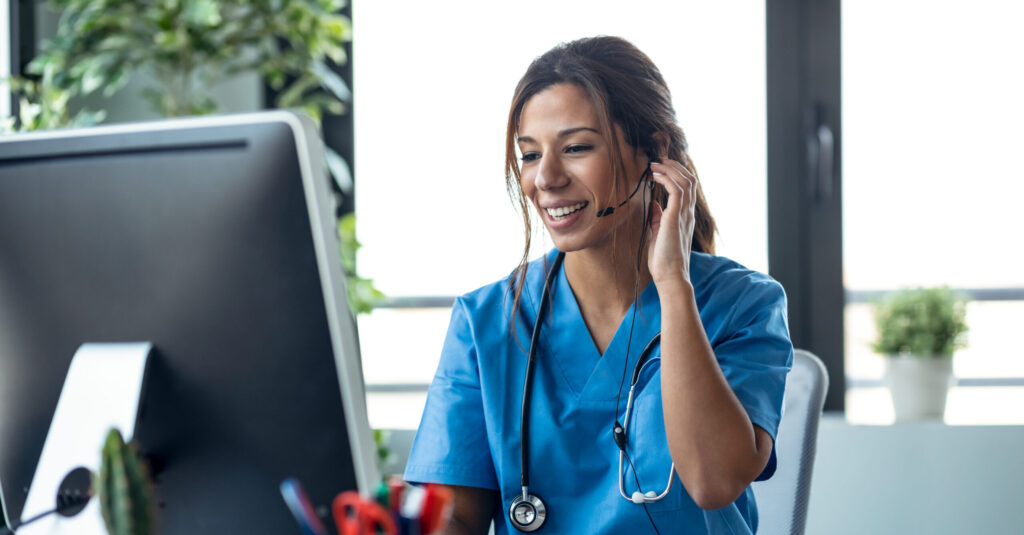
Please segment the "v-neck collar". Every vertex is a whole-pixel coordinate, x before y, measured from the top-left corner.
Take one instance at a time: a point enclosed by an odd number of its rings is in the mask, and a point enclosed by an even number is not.
[[[585,323],[578,303],[566,277],[564,265],[552,282],[550,308],[545,323],[546,336],[542,335],[540,342],[557,366],[570,390],[580,399],[597,400],[615,400],[625,367],[628,375],[644,347],[654,335],[660,331],[660,303],[655,285],[651,281],[640,294],[638,315],[636,301],[628,310],[603,354],[600,354]],[[632,340],[629,336],[632,322]]]

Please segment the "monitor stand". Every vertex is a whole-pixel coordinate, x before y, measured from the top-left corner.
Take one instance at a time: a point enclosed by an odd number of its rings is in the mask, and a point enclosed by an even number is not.
[[[82,345],[73,357],[22,512],[22,522],[55,508],[61,484],[75,479],[70,475],[77,467],[99,472],[102,447],[110,427],[118,427],[127,442],[134,436],[153,344],[147,343],[87,343]],[[69,517],[58,514],[51,514],[16,530],[17,535],[106,535],[98,499],[93,497],[79,513]]]

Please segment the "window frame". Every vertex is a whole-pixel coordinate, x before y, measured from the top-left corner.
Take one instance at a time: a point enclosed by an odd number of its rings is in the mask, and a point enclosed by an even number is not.
[[[842,158],[840,20],[840,0],[766,0],[766,23],[768,235],[769,274],[784,286],[788,299],[790,332],[794,347],[809,350],[821,358],[831,377],[825,401],[825,411],[845,410],[844,293],[842,277]]]

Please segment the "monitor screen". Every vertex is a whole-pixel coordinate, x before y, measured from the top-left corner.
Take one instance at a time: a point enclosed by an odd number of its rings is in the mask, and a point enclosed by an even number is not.
[[[346,304],[334,216],[334,198],[323,170],[322,144],[310,119],[284,112],[131,124],[0,138],[0,489],[8,522],[19,519],[72,356],[85,343],[150,342],[154,350],[134,436],[154,473],[159,529],[165,533],[291,533],[297,528],[277,489],[283,478],[296,477],[322,512],[339,491],[357,488],[366,492],[376,477],[354,321]],[[102,444],[81,444],[98,452]]]

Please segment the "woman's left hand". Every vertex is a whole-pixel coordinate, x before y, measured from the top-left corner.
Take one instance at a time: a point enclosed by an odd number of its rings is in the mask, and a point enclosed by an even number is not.
[[[652,202],[650,241],[648,248],[648,267],[656,286],[660,288],[682,282],[690,284],[689,262],[695,221],[695,210],[697,178],[688,168],[678,161],[665,158],[661,163],[651,163],[652,179],[663,186],[669,195],[664,211],[656,202]]]

